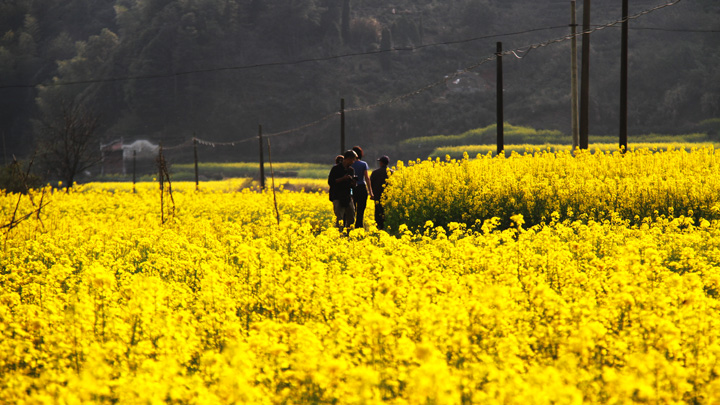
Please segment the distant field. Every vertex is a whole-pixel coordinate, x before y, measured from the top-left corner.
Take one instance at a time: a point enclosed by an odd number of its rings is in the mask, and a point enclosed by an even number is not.
[[[324,164],[293,162],[281,162],[272,164],[272,171],[269,163],[263,165],[268,188],[274,173],[277,188],[282,186],[286,189],[293,190],[305,189],[310,191],[327,190],[326,180],[333,163]],[[207,163],[200,162],[198,166],[199,181],[203,183],[228,179],[244,179],[240,188],[259,187],[259,162]],[[690,134],[678,138],[680,142],[671,142],[676,137],[657,135],[648,135],[637,138],[644,142],[629,143],[629,149],[648,149],[652,150],[685,149],[717,147],[716,143],[701,141],[706,138],[705,134]],[[466,152],[471,160],[478,156],[495,155],[497,146],[492,144],[469,144],[465,145],[436,147],[427,157],[419,157],[422,161],[428,157],[444,159],[448,156],[452,159],[462,159]],[[512,153],[525,154],[541,151],[554,152],[571,150],[571,145],[552,143],[541,144],[509,144],[505,146],[505,155],[509,157]],[[190,182],[194,184],[195,172],[194,163],[174,164],[170,167],[171,180],[175,182]],[[589,145],[589,150],[593,152],[599,150],[605,152],[617,150],[618,146],[614,137],[593,137],[600,141]],[[92,180],[104,183],[113,182],[122,183],[132,181],[132,174],[125,175],[108,175]],[[155,182],[155,174],[137,176],[137,182]]]
[[[237,163],[199,163],[198,168],[199,175],[207,179],[217,180],[226,178],[243,177],[250,177],[255,178],[259,177],[259,173],[260,167],[258,162],[241,162]],[[272,167],[272,171],[276,177],[319,179],[326,178],[332,165],[330,160],[327,165],[321,164],[286,162],[273,163]],[[184,180],[194,180],[194,164],[176,164],[171,166],[171,174],[176,178]],[[271,164],[265,163],[264,168],[266,178],[271,178]]]
[[[462,145],[464,146],[441,147],[437,148],[428,156],[433,159],[438,158],[444,159],[448,156],[452,159],[462,159],[465,152],[471,160],[479,155],[485,156],[489,154],[496,155],[497,145]],[[677,150],[684,149],[688,151],[695,148],[717,147],[717,144],[709,142],[699,142],[695,143],[681,142],[665,142],[657,143],[644,142],[642,143],[632,143],[628,145],[628,150],[648,149],[652,150],[665,151],[673,149]],[[569,151],[572,149],[571,145],[553,144],[536,145],[532,144],[525,144],[521,145],[506,145],[504,150],[506,157],[513,153],[523,154],[534,153],[541,151],[557,152],[564,151]],[[603,142],[590,144],[588,149],[592,152],[598,151],[609,152],[619,150],[618,143]]]
[[[263,166],[268,185],[273,176],[279,181],[297,183],[289,179],[326,180],[333,163],[319,164],[292,162],[281,162],[272,164],[272,171],[270,164],[267,163]],[[250,182],[258,180],[260,169],[258,162],[216,163],[202,163],[198,163],[198,177],[201,182],[240,178],[247,178]],[[171,165],[169,170],[172,181],[180,181],[195,182],[195,169],[193,163]],[[106,175],[92,180],[99,182],[127,182],[132,181],[132,173],[124,175]],[[137,182],[154,182],[156,174],[144,174],[137,177]]]
[[[260,185],[259,180],[247,177],[236,177],[226,179],[219,181],[200,181],[199,187],[202,191],[223,193],[248,189],[259,189]],[[316,192],[320,191],[324,192],[328,190],[327,179],[300,178],[276,177],[274,182],[275,188],[279,190],[296,191]],[[81,185],[81,190],[103,190],[113,192],[128,192],[132,191],[133,186],[131,182],[127,181],[115,181],[107,182],[94,182]],[[185,191],[191,191],[195,189],[196,185],[193,178],[193,181],[183,180],[172,181],[172,186],[174,190]],[[147,180],[138,182],[135,187],[137,192],[158,189],[158,183],[148,178]],[[269,176],[266,180],[266,188],[269,189],[274,185],[272,180]]]

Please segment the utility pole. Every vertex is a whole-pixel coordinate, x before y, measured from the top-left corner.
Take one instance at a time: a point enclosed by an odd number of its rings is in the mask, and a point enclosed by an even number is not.
[[[583,13],[583,28],[582,51],[582,69],[580,109],[579,147],[582,149],[588,149],[589,127],[589,78],[590,56],[590,6],[591,0],[584,0]]]
[[[571,21],[570,25],[571,29],[571,119],[572,141],[572,147],[574,151],[579,145],[578,107],[578,77],[577,54],[577,39],[576,4],[576,0],[571,0]]]
[[[627,151],[628,144],[628,105],[627,101],[628,95],[628,12],[628,0],[622,0],[622,19],[621,58],[621,80],[620,117],[619,140],[619,146],[623,152]]]
[[[195,182],[196,187],[195,188],[197,192],[199,189],[199,178],[198,157],[198,140],[194,132],[193,134],[193,138],[194,160]]]
[[[503,100],[503,77],[502,54],[502,42],[497,42],[497,48],[496,52],[497,60],[497,76],[496,80],[497,84],[497,104],[496,108],[497,118],[497,155],[499,156],[504,150],[504,113],[503,109],[504,105]]]

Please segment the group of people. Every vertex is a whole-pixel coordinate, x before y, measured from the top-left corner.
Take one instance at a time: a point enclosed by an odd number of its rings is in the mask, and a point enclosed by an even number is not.
[[[343,228],[364,228],[363,222],[368,198],[375,202],[374,218],[378,229],[384,229],[384,210],[381,199],[387,178],[393,172],[389,167],[389,157],[385,155],[377,159],[379,167],[370,174],[370,167],[363,159],[363,151],[361,147],[357,146],[336,157],[335,164],[328,175],[329,192],[336,218],[336,226]]]

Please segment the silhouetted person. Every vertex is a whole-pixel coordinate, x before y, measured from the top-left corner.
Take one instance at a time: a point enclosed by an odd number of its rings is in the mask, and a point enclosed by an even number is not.
[[[342,229],[342,227],[349,228],[354,224],[355,212],[352,194],[352,188],[356,183],[356,177],[352,165],[358,157],[353,150],[349,150],[344,153],[342,162],[333,166],[328,176],[329,194],[329,198],[332,202],[334,211],[336,218],[336,226]],[[342,226],[339,224],[342,220]]]
[[[359,146],[354,146],[353,150],[359,158],[352,164],[353,168],[357,177],[357,183],[355,187],[353,187],[353,199],[355,206],[356,219],[355,220],[355,228],[363,228],[364,213],[367,205],[368,195],[373,199],[373,193],[370,189],[369,167],[365,161],[361,160],[363,157],[363,149]]]
[[[393,170],[388,168],[389,160],[389,156],[385,155],[377,159],[378,164],[380,167],[372,172],[370,179],[371,188],[374,196],[373,199],[375,202],[375,209],[374,216],[378,229],[384,229],[384,209],[381,198],[389,175],[393,173]]]

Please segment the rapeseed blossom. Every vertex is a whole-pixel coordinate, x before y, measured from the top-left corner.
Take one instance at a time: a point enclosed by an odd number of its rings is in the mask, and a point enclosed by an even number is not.
[[[447,403],[714,403],[720,399],[720,226],[713,217],[701,222],[690,216],[649,216],[634,224],[623,216],[602,220],[567,216],[568,208],[581,215],[581,207],[548,207],[547,222],[536,226],[528,212],[508,212],[514,226],[505,227],[500,217],[492,217],[475,228],[460,220],[445,224],[430,216],[421,219],[419,232],[405,226],[394,236],[373,227],[344,234],[335,228],[326,194],[282,191],[277,196],[281,219],[277,222],[271,193],[240,191],[221,184],[196,192],[193,185],[174,184],[175,214],[162,223],[156,185],[131,192],[128,186],[83,186],[69,193],[47,191],[50,204],[12,229],[5,229],[0,275],[0,403],[392,403],[396,404]],[[10,218],[18,201],[20,214],[38,209],[28,197],[0,195],[0,218]],[[516,179],[529,179],[520,169],[558,163],[542,162],[516,167]],[[671,164],[661,159],[653,165],[662,172]],[[517,190],[529,186],[517,180],[509,186]],[[394,185],[407,181],[399,170]],[[648,167],[647,177],[662,176]],[[716,187],[709,174],[706,189]]]
[[[503,227],[511,226],[511,216],[522,215],[525,223],[532,225],[561,220],[629,221],[634,224],[663,217],[684,218],[699,224],[703,218],[706,222],[720,219],[718,208],[720,201],[720,161],[713,147],[675,149],[671,146],[667,150],[633,149],[625,153],[618,151],[551,151],[542,149],[523,155],[514,152],[508,157],[493,158],[491,154],[478,155],[476,159],[434,159],[411,161],[407,165],[400,161],[395,175],[390,178],[388,191],[383,194],[386,210],[386,223],[393,231],[404,225],[414,231],[421,230],[427,221],[443,226],[456,222],[480,228],[485,221],[498,217]]]

